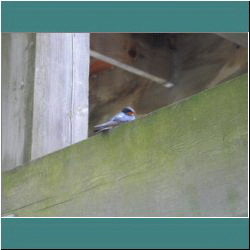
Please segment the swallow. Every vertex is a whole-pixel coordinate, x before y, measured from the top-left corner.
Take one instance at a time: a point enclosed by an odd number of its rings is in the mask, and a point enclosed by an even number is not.
[[[100,132],[108,131],[112,128],[121,124],[133,121],[136,119],[136,113],[134,109],[128,106],[129,107],[124,107],[121,112],[118,113],[105,123],[98,125],[94,126],[94,131],[95,133]]]

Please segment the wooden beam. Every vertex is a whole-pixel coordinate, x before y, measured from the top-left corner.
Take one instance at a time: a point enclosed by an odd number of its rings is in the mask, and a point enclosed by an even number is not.
[[[248,121],[247,117],[248,89],[248,78],[247,74],[203,92],[188,99],[160,109],[149,115],[129,124],[125,124],[111,131],[109,135],[98,135],[64,149],[48,155],[14,170],[2,173],[2,216],[13,215],[18,217],[143,217],[218,217],[247,216],[248,210]]]
[[[166,79],[161,78],[148,73],[144,71],[128,65],[120,62],[119,61],[112,58],[104,55],[98,52],[91,50],[90,51],[90,56],[108,63],[120,68],[129,72],[140,76],[148,79],[157,83],[162,84],[166,87],[171,87],[175,86],[173,84],[166,81]]]

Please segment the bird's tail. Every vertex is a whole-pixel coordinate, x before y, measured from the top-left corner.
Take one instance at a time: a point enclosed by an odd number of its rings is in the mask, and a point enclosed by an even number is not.
[[[94,126],[94,131],[95,133],[100,132],[104,130],[106,130],[110,129],[116,125],[117,125],[117,122],[112,121],[108,121],[108,122],[98,125]]]

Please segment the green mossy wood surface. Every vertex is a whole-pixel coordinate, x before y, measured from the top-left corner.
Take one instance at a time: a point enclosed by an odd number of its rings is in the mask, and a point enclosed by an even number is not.
[[[248,145],[247,133],[248,121],[248,85],[247,74],[222,84],[213,89],[205,91],[181,102],[160,109],[145,117],[114,129],[111,133],[104,135],[97,135],[79,143],[2,174],[2,215],[13,214],[20,216],[65,216],[69,217],[76,216],[84,217],[89,216],[167,216],[247,216],[248,207],[248,167],[247,163]]]

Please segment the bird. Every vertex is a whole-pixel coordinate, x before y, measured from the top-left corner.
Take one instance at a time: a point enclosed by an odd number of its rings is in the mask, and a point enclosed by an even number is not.
[[[135,110],[131,107],[129,106],[127,106],[123,108],[121,112],[118,113],[109,120],[106,122],[102,124],[94,126],[94,133],[110,131],[109,130],[112,128],[121,124],[133,121],[136,119],[136,114]]]

